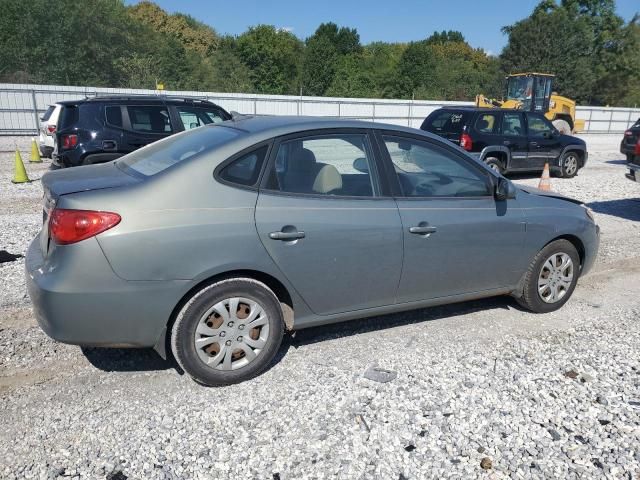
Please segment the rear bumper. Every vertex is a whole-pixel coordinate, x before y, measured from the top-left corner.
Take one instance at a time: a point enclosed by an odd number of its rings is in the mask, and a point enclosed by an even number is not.
[[[629,172],[625,174],[625,177],[630,180],[637,182],[640,182],[640,165],[637,165],[629,163],[627,165]]]
[[[109,265],[94,237],[70,246],[58,246],[50,259],[44,259],[37,236],[28,249],[25,266],[27,287],[38,323],[45,333],[53,339],[66,343],[90,346],[117,346],[150,347],[156,344],[176,304],[189,287],[185,281],[147,282],[128,282],[117,277]]]

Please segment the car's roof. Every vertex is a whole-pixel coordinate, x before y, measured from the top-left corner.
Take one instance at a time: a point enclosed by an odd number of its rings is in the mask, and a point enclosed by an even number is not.
[[[326,117],[298,116],[264,116],[242,115],[221,124],[228,127],[235,128],[249,134],[257,134],[270,133],[274,136],[287,135],[285,134],[319,129],[350,128],[388,130],[392,130],[415,134],[425,134],[423,131],[407,127],[396,125],[376,122]]]

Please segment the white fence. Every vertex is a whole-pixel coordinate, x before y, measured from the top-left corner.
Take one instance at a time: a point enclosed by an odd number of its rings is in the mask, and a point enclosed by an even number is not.
[[[271,115],[304,115],[367,120],[419,127],[426,116],[434,110],[444,105],[471,105],[471,102],[368,99],[322,97],[307,97],[184,91],[160,91],[152,90],[16,84],[0,84],[0,135],[32,135],[37,132],[39,119],[49,105],[59,101],[81,99],[86,97],[117,94],[138,95],[158,94],[194,97],[213,101],[228,110],[246,114]],[[640,117],[640,108],[578,107],[577,116],[585,121],[585,133],[621,133]]]

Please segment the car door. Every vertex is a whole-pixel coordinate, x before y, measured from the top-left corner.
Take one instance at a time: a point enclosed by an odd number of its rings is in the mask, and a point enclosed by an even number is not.
[[[371,146],[371,138],[366,130],[350,129],[333,131],[322,130],[281,138],[275,142],[259,194],[255,212],[256,228],[266,250],[314,313],[324,315],[393,304],[402,266],[402,239],[400,216],[393,198],[382,196],[377,164]]]
[[[515,285],[524,271],[523,244],[525,232],[525,219],[516,199],[496,201],[493,195],[493,175],[477,163],[443,143],[392,132],[384,132],[378,138],[386,156],[389,175],[395,182],[396,201],[401,215],[404,243],[403,269],[397,297],[398,304],[502,288]]]
[[[508,148],[510,153],[510,160],[506,170],[512,170],[527,169],[528,147],[528,140],[526,134],[526,129],[523,114],[518,112],[503,112],[500,133],[502,136],[502,144]]]
[[[166,137],[172,134],[174,131],[167,106],[163,104],[129,104],[125,106],[126,114],[123,119],[124,125],[126,132],[123,139],[123,145],[126,151],[132,151]]]
[[[534,113],[526,113],[529,148],[527,165],[532,169],[541,170],[546,162],[551,162],[560,156],[561,146],[560,135],[550,122],[541,114]]]

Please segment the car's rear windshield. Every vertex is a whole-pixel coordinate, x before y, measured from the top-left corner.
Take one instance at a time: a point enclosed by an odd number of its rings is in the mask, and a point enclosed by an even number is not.
[[[52,112],[54,111],[55,107],[54,105],[50,105],[44,114],[41,118],[42,121],[48,121],[51,116]]]
[[[428,116],[423,123],[421,129],[427,131],[438,134],[461,134],[463,126],[465,125],[469,112],[457,110],[440,110],[442,111],[437,111]]]
[[[211,125],[168,137],[133,152],[120,158],[117,162],[118,166],[133,169],[136,173],[146,176],[151,176],[163,171],[170,167],[190,158],[209,152],[222,145],[238,137],[240,131],[233,128]]]

